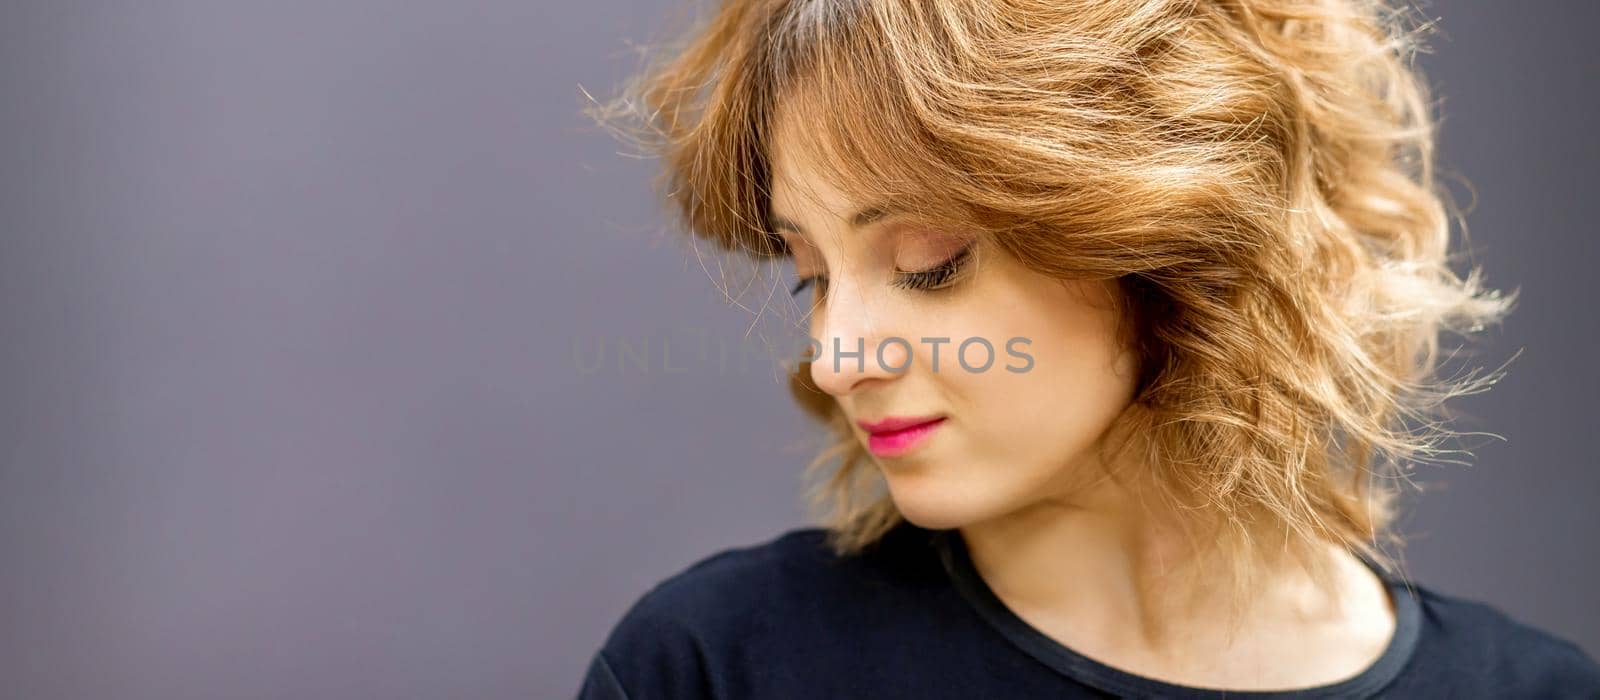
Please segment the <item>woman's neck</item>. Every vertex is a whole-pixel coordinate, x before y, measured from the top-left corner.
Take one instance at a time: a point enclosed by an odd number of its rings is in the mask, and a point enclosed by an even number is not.
[[[1318,587],[1306,571],[1286,558],[1260,564],[1249,597],[1237,601],[1223,567],[1233,566],[1219,550],[1199,555],[1174,514],[1137,499],[1120,485],[1107,481],[1069,501],[1045,501],[1008,515],[959,528],[975,567],[996,596],[1023,619],[1069,648],[1115,667],[1179,684],[1240,689],[1306,687],[1353,676],[1381,654],[1395,626],[1392,602],[1382,581],[1354,555],[1332,544],[1320,549],[1334,574],[1332,587]]]

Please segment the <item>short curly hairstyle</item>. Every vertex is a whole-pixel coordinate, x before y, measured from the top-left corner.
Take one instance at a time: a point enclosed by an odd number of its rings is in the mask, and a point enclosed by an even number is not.
[[[691,234],[758,261],[788,254],[769,222],[770,140],[779,106],[811,128],[810,152],[844,191],[868,201],[890,197],[934,222],[981,231],[1031,269],[1062,278],[1117,279],[1126,336],[1141,360],[1137,398],[1114,424],[1118,449],[1138,449],[1144,485],[1194,515],[1195,540],[1230,548],[1243,592],[1253,552],[1291,552],[1307,563],[1312,547],[1334,542],[1393,570],[1397,498],[1413,461],[1442,453],[1445,399],[1486,389],[1500,374],[1440,380],[1440,335],[1476,333],[1509,312],[1517,295],[1482,289],[1477,266],[1464,279],[1449,269],[1452,214],[1459,213],[1435,178],[1433,104],[1412,59],[1428,26],[1378,0],[729,0],[626,84],[621,95],[587,112],[662,157],[661,187]],[[837,440],[811,463],[812,501],[840,555],[863,550],[902,520],[877,471],[829,396],[816,389],[804,365],[790,377],[794,396]]]

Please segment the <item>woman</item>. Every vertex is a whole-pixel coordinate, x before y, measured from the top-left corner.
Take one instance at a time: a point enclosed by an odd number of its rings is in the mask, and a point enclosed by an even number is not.
[[[1391,526],[1406,462],[1434,455],[1449,432],[1431,417],[1445,399],[1484,389],[1496,379],[1437,381],[1438,336],[1498,321],[1515,301],[1448,269],[1449,218],[1432,173],[1433,126],[1424,81],[1406,66],[1415,35],[1388,6],[1355,0],[987,0],[729,0],[691,40],[595,115],[606,122],[641,116],[635,133],[664,158],[666,192],[691,233],[758,260],[791,258],[815,351],[792,377],[793,395],[839,439],[812,464],[821,525],[708,557],[656,586],[632,607],[592,660],[581,698],[1468,697],[1600,697],[1600,668],[1576,646],[1483,605],[1433,592],[1401,575]]]

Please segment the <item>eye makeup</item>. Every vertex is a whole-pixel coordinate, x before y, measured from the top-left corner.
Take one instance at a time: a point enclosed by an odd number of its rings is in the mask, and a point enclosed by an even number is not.
[[[949,258],[935,267],[925,271],[897,273],[895,284],[903,288],[926,291],[940,289],[948,285],[953,278],[962,271],[972,255],[973,243],[969,242]]]
[[[962,272],[970,261],[975,242],[969,242],[945,261],[927,270],[911,272],[897,271],[893,285],[905,289],[923,291],[933,291],[950,286],[952,280]],[[815,285],[825,294],[827,287],[827,279],[825,275],[812,275],[800,279],[791,292],[791,296],[797,296],[808,287]]]

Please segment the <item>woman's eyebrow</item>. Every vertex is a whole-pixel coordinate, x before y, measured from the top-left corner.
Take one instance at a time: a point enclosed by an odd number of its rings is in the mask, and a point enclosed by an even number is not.
[[[873,205],[862,209],[850,218],[852,227],[858,229],[862,228],[888,216],[899,212],[888,205]],[[787,218],[774,213],[770,217],[770,226],[775,230],[786,230],[803,236],[808,235],[802,228]]]

